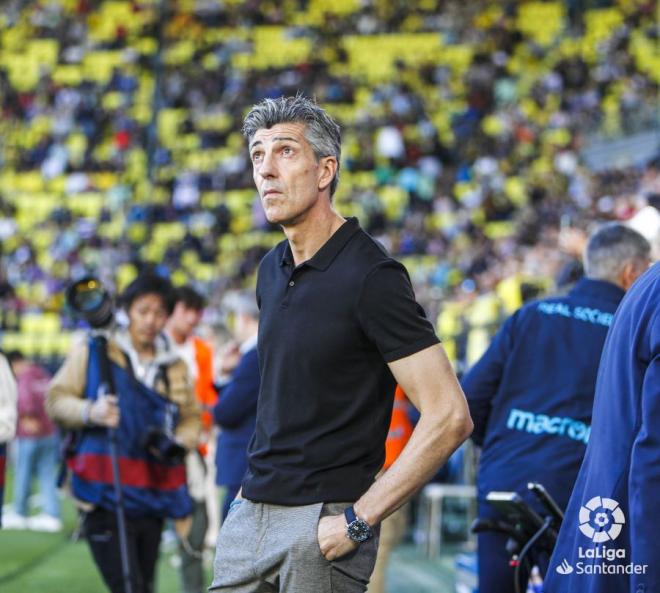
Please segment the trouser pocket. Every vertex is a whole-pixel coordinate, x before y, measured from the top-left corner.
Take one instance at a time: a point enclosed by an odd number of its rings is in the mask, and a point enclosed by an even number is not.
[[[373,535],[370,539],[360,544],[353,550],[347,554],[329,562],[331,569],[332,593],[361,593],[365,591],[375,565],[379,539],[380,526],[376,526],[372,528]],[[345,508],[353,503],[326,503],[321,510],[320,517],[343,514]]]

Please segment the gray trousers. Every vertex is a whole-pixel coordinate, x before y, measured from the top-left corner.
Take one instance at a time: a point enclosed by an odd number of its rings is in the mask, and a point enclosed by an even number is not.
[[[318,522],[322,516],[341,514],[350,503],[323,503],[294,507],[257,503],[245,500],[231,509],[219,533],[214,569],[214,579],[209,591],[240,593],[361,593],[365,591],[374,567],[378,545],[378,526],[374,530],[374,536],[346,555],[334,561],[326,561],[320,550],[317,534]]]

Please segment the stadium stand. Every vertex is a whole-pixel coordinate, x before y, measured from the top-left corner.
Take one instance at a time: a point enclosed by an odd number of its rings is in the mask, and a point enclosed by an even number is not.
[[[212,297],[209,321],[216,322],[223,289],[251,286],[260,256],[283,237],[262,218],[239,125],[247,108],[259,99],[301,92],[316,98],[343,125],[344,149],[336,208],[344,215],[353,215],[407,265],[420,296],[458,367],[477,359],[499,319],[519,306],[525,298],[549,289],[568,259],[557,247],[561,219],[583,227],[594,219],[628,219],[660,191],[657,162],[630,161],[615,169],[589,170],[581,153],[594,137],[606,141],[657,128],[656,107],[660,68],[653,2],[630,0],[611,2],[441,2],[433,0],[292,0],[276,1],[55,0],[8,2],[0,15],[0,238],[2,249],[0,288],[2,347],[56,361],[68,349],[74,324],[62,311],[64,287],[70,279],[92,270],[112,288],[121,289],[148,263],[168,272],[176,284],[191,283]],[[576,13],[574,3],[590,7]]]

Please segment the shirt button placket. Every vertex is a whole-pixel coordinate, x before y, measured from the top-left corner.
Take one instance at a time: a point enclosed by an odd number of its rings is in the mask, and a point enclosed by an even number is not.
[[[284,298],[281,304],[281,307],[284,308],[288,307],[289,303],[289,290],[294,287],[296,283],[294,279],[293,278],[293,272],[287,283],[287,287],[285,293]]]

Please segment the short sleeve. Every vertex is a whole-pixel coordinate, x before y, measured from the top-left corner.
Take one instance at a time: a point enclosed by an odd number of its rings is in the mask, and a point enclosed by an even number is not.
[[[409,277],[404,267],[393,259],[376,266],[365,278],[358,298],[357,315],[364,332],[376,346],[386,362],[392,362],[411,355],[439,342],[432,325],[427,318],[422,307],[417,303]]]

